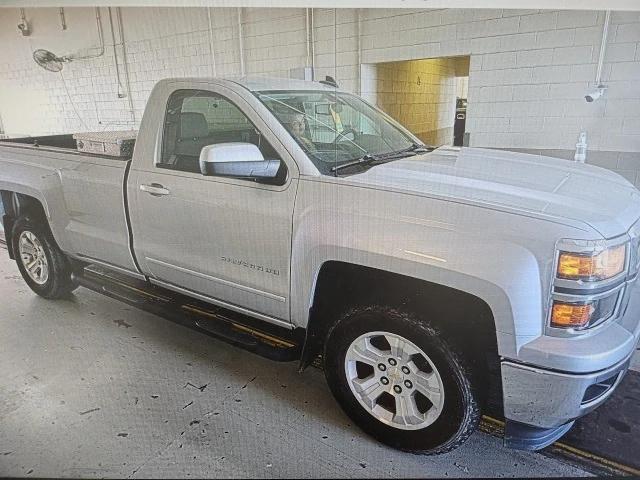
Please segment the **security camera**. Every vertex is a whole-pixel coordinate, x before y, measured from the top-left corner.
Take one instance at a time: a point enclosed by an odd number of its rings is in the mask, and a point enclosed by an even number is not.
[[[602,85],[598,85],[597,87],[586,95],[585,96],[585,100],[590,103],[593,102],[601,97],[605,93],[606,89],[606,87]]]

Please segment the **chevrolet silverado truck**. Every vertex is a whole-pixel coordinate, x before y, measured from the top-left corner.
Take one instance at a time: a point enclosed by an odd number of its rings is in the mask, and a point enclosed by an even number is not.
[[[64,298],[77,287],[87,265],[95,265],[239,314],[270,331],[301,333],[300,369],[321,360],[329,388],[347,415],[363,430],[384,443],[403,450],[433,454],[449,451],[467,440],[492,402],[506,421],[505,444],[518,449],[540,449],[562,436],[578,418],[605,402],[623,378],[640,335],[640,298],[637,281],[640,259],[640,192],[621,176],[598,167],[546,157],[478,148],[429,147],[374,106],[328,82],[244,77],[237,79],[165,79],[151,92],[130,159],[79,152],[70,134],[0,141],[0,177],[8,251],[32,291],[48,299]]]

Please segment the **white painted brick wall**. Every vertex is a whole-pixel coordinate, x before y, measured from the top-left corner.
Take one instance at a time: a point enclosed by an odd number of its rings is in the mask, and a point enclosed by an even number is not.
[[[579,130],[588,130],[590,152],[624,152],[603,162],[611,169],[631,171],[634,157],[640,165],[640,15],[636,12],[613,12],[602,79],[609,87],[604,99],[589,105],[582,99],[594,80],[605,13],[594,11],[480,10],[411,10],[373,9],[360,11],[360,38],[356,11],[316,9],[315,14],[315,56],[317,76],[333,75],[346,90],[361,91],[361,69],[358,65],[358,42],[362,64],[445,56],[470,55],[468,129],[472,145],[506,148],[573,150]],[[31,51],[44,47],[62,55],[97,44],[92,8],[66,8],[68,31],[61,32],[56,8],[29,8],[26,14],[33,28],[33,36],[25,38],[17,33],[18,9],[1,9],[0,19],[0,115],[8,133],[55,133],[91,129],[110,129],[136,126],[155,80],[169,76],[237,75],[240,71],[236,8],[211,8],[211,34],[206,8],[122,8],[135,120],[130,116],[128,99],[118,99],[107,10],[102,8],[103,25],[107,47],[104,57],[67,64],[61,75],[43,71],[32,62]],[[244,9],[243,13],[244,53],[247,73],[286,76],[292,68],[304,67],[307,57],[304,9]]]

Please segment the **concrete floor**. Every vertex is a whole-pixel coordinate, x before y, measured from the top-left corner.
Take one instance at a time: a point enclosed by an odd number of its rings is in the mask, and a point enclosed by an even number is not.
[[[353,426],[332,398],[320,371],[311,368],[300,376],[294,363],[275,363],[85,289],[77,290],[72,300],[51,302],[35,296],[22,280],[15,265],[0,248],[0,434],[0,476],[77,477],[375,477],[579,476],[587,473],[536,453],[511,451],[503,448],[499,439],[476,432],[464,446],[449,454],[436,457],[418,456],[399,452],[378,444]]]

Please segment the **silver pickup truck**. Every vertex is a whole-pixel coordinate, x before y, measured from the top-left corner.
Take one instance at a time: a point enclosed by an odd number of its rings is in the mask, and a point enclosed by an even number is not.
[[[604,402],[622,380],[640,336],[640,298],[637,279],[640,260],[640,192],[619,175],[597,167],[550,158],[478,148],[430,148],[374,106],[330,83],[245,77],[240,79],[166,79],[154,86],[130,159],[78,152],[71,135],[0,141],[0,188],[5,209],[3,223],[11,255],[31,289],[45,298],[62,298],[75,288],[87,264],[97,265],[232,311],[283,331],[304,332],[300,369],[321,358],[328,384],[338,403],[357,425],[382,442],[400,449],[436,454],[458,447],[472,432],[492,401],[506,420],[505,443],[517,449],[541,449],[565,433],[576,419]]]

